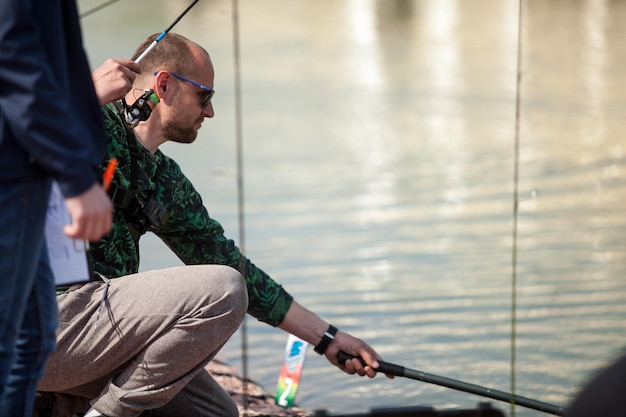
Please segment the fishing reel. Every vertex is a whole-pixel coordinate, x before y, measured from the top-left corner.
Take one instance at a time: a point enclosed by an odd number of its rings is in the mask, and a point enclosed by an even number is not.
[[[127,104],[124,98],[122,100],[122,106],[124,121],[131,129],[137,126],[139,122],[147,120],[155,106],[159,103],[159,99],[152,89],[148,89],[131,105]]]

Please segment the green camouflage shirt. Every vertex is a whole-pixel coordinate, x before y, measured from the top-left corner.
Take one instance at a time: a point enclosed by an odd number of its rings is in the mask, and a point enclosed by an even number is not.
[[[224,236],[224,231],[219,222],[211,218],[203,204],[199,194],[174,160],[166,156],[159,149],[154,155],[137,142],[139,153],[137,157],[136,182],[140,197],[145,201],[152,195],[171,214],[166,222],[152,231],[186,264],[217,264],[226,265],[239,270],[245,278],[249,300],[248,313],[260,320],[276,327],[282,322],[293,299],[283,288],[241,254],[234,242]],[[92,246],[94,270],[109,278],[114,278],[138,272],[139,264],[139,235],[132,233],[122,210],[115,208],[112,231]],[[109,159],[115,157],[119,160],[113,181],[115,185],[127,189],[131,189],[131,158],[128,144],[129,134],[116,108],[110,104],[103,107],[104,120],[107,133],[107,153],[101,168],[103,172]]]

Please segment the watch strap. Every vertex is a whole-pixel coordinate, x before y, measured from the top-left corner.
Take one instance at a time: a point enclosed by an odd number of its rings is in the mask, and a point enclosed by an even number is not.
[[[338,329],[332,325],[329,325],[328,329],[327,329],[319,343],[314,347],[314,351],[319,354],[323,355],[330,344],[334,339]]]

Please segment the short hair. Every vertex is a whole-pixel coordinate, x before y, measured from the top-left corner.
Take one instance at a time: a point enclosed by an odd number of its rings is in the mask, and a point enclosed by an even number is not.
[[[197,47],[209,55],[205,49],[181,35],[170,32],[164,36],[150,52],[141,60],[139,64],[141,71],[140,78],[150,76],[156,71],[165,70],[173,72],[184,73],[186,72],[184,67],[190,65],[194,62],[192,52],[192,45]],[[155,33],[147,38],[135,51],[132,56],[132,60],[136,60],[162,33]]]

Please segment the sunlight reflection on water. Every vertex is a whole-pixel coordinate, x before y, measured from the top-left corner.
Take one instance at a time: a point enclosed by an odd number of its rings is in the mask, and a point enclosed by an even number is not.
[[[340,328],[368,340],[390,362],[506,391],[510,390],[514,147],[518,2],[510,0],[418,0],[318,1],[240,1],[242,60],[246,253],[303,303]],[[616,355],[626,343],[625,222],[624,149],[625,33],[626,3],[599,1],[524,2],[517,256],[516,371],[517,394],[564,405],[590,373]],[[216,66],[216,117],[206,123],[193,147],[166,144],[164,151],[177,159],[202,194],[211,214],[222,222],[230,237],[238,239],[234,126],[234,100],[231,9],[228,0],[201,3],[176,29],[208,48]],[[302,407],[352,413],[386,405],[474,406],[482,398],[404,379],[367,381],[341,374],[315,354],[309,354],[297,401]],[[127,57],[143,37],[163,29],[185,7],[186,1],[157,1],[146,11],[142,0],[108,8],[84,25],[87,48],[94,65],[109,57]],[[250,376],[272,391],[276,384],[286,337],[283,333],[249,319]],[[148,236],[143,244],[143,270],[178,264],[159,242]],[[233,364],[241,366],[238,336],[222,354]],[[124,25],[125,31],[110,32],[113,21]],[[536,415],[518,407],[518,416]]]

